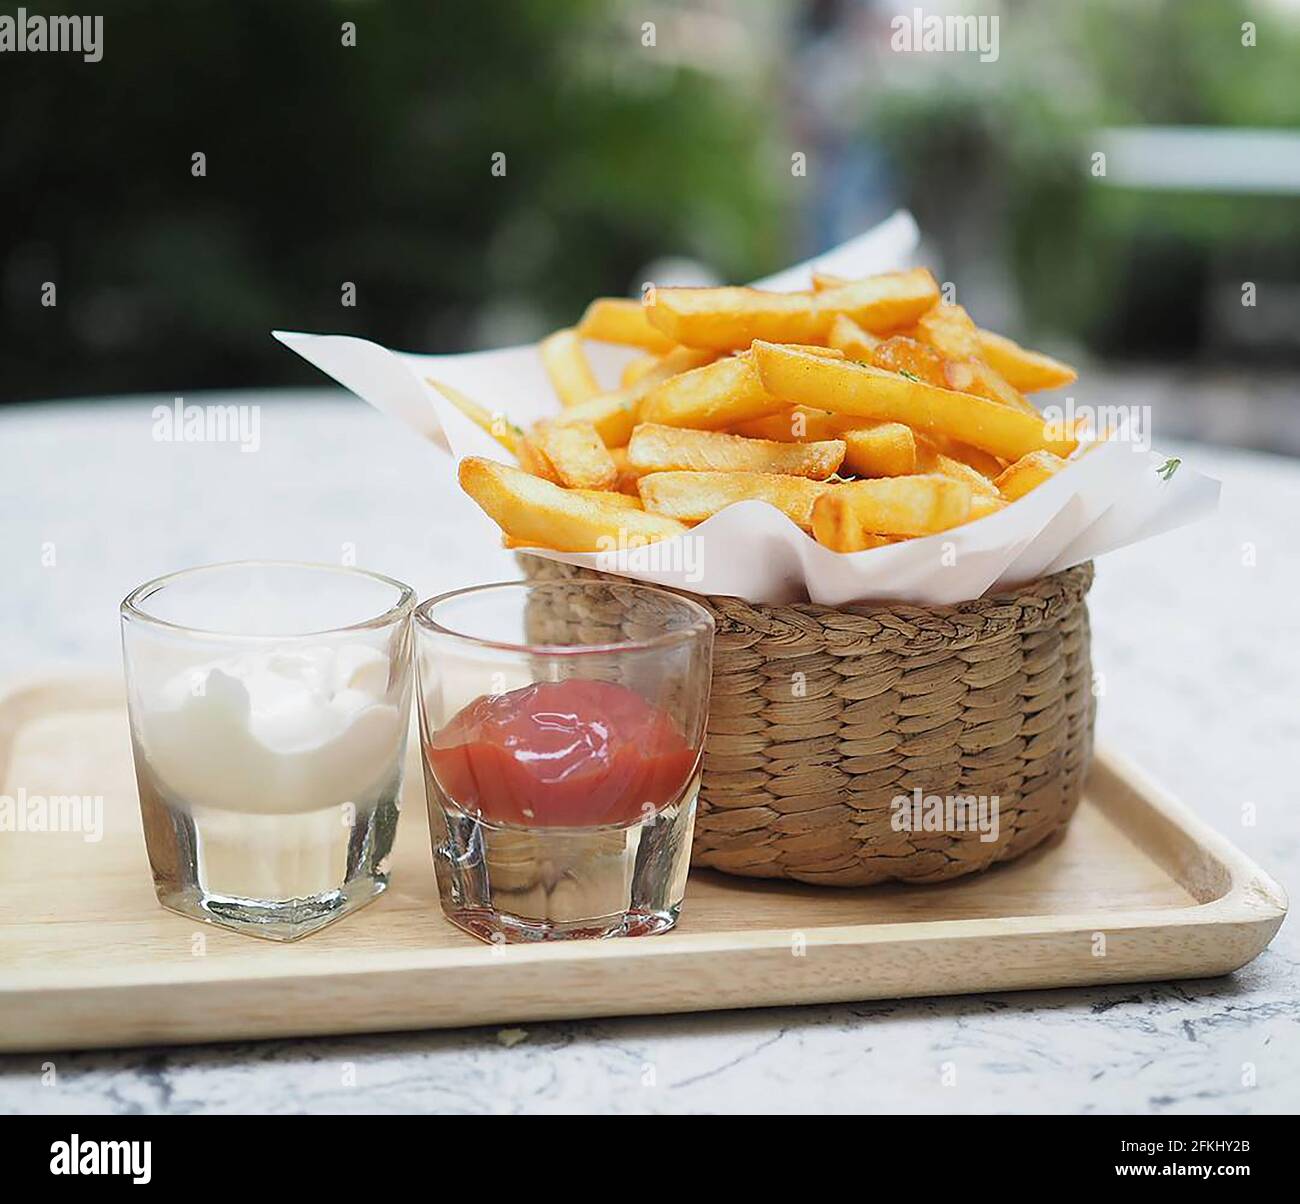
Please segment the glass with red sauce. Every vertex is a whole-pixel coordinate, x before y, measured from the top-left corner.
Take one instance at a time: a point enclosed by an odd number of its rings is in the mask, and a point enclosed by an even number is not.
[[[709,698],[713,620],[700,604],[668,591],[623,581],[555,581],[494,584],[457,591],[424,602],[415,612],[421,738],[432,843],[441,904],[449,920],[492,943],[653,934],[675,926],[686,886]]]

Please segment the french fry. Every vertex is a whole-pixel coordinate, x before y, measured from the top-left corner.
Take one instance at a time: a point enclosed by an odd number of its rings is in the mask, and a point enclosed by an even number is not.
[[[692,430],[646,423],[635,427],[628,449],[628,464],[644,473],[679,470],[774,473],[823,480],[836,472],[845,456],[845,443],[837,440],[802,443],[785,443],[708,431]]]
[[[604,396],[621,401],[635,417],[639,415],[644,398],[659,386],[680,376],[713,363],[717,358],[717,352],[679,346],[656,358],[655,362],[640,372],[634,382]]]
[[[1065,467],[1065,461],[1059,457],[1042,451],[1027,454],[1007,467],[993,482],[1004,498],[1010,501],[1018,500]]]
[[[524,471],[553,483],[559,483],[559,477],[534,435],[528,435],[520,443],[517,453],[519,464]]]
[[[501,413],[493,413],[461,391],[443,382],[427,377],[426,382],[435,388],[467,417],[514,455],[518,456],[524,433],[520,427],[509,421]]]
[[[972,494],[968,484],[940,475],[934,474],[858,481],[826,487],[826,495],[840,498],[850,506],[864,531],[879,535],[922,536],[947,530],[968,520],[971,509]],[[834,525],[843,530],[843,520],[837,517]],[[827,518],[822,524],[829,529],[833,524]]]
[[[1039,411],[1028,399],[981,359],[973,357],[959,361],[946,361],[945,366],[945,387],[987,398],[1034,415]]]
[[[880,369],[915,379],[942,388],[952,388],[947,379],[945,360],[936,350],[910,337],[895,335],[879,343],[868,360],[861,361]]]
[[[967,463],[943,454],[932,441],[921,437],[917,445],[917,471],[921,473],[939,474],[955,480],[965,481],[970,487],[973,494],[997,498],[1001,496],[992,480]]]
[[[812,534],[818,542],[834,551],[846,553],[867,550],[891,543],[891,538],[866,531],[853,505],[836,490],[829,490],[815,501],[812,514]]]
[[[656,385],[641,398],[640,417],[643,422],[710,430],[715,430],[740,421],[765,416],[786,407],[783,401],[770,395],[764,388],[749,354],[744,352],[683,373]]]
[[[617,468],[595,427],[589,423],[539,424],[535,438],[538,447],[549,463],[558,481],[566,487],[596,490],[612,489],[618,478]]]
[[[597,298],[590,303],[576,328],[579,335],[592,340],[639,347],[656,354],[663,354],[673,348],[674,342],[650,324],[643,305],[639,301],[625,298]]]
[[[639,500],[637,482],[642,474],[636,469],[632,468],[628,461],[627,446],[609,449],[618,474],[615,490],[623,494],[631,496]]]
[[[788,408],[784,403],[769,396],[762,387],[748,352],[725,357],[658,382],[648,376],[636,388],[641,391],[639,410],[640,421],[665,425],[717,430]],[[838,350],[821,347],[799,347],[808,354],[826,358],[843,358]]]
[[[679,346],[675,346],[657,358],[656,363],[647,369],[630,388],[631,395],[638,399],[655,386],[681,373],[693,370],[711,363],[718,358],[718,353],[711,350]]]
[[[971,510],[967,521],[973,521],[1006,508],[1008,501],[1001,497],[972,492]]]
[[[851,282],[851,278],[829,273],[814,269],[812,273],[812,287],[815,292],[822,292],[842,287]]]
[[[600,394],[601,390],[582,349],[580,337],[574,329],[565,329],[552,334],[539,344],[539,351],[545,371],[562,404],[566,407],[590,400]]]
[[[867,425],[865,422],[806,406],[783,407],[780,412],[760,418],[732,424],[729,429],[734,434],[783,442],[798,442],[821,441],[841,438],[845,431]]]
[[[635,384],[566,407],[552,420],[557,426],[572,423],[592,423],[608,448],[625,447],[636,422],[642,398],[659,384],[679,374],[711,362],[715,358],[714,353],[690,348],[676,347],[658,359]]]
[[[730,505],[744,500],[762,500],[779,509],[805,530],[811,529],[812,507],[817,497],[829,486],[800,477],[748,472],[705,472],[672,471],[647,474],[639,480],[640,496],[647,511],[687,522],[702,521]]]
[[[593,300],[577,326],[544,339],[539,352],[563,408],[527,432],[450,386],[429,379],[464,415],[516,455],[522,470],[473,456],[460,464],[461,485],[501,527],[504,546],[589,551],[673,538],[736,502],[759,499],[775,507],[828,548],[850,553],[941,531],[1000,512],[1055,473],[1077,445],[1076,431],[1046,422],[1020,390],[1057,387],[1076,378],[1070,367],[976,326],[962,307],[943,303],[931,273],[919,268],[853,280],[814,271],[812,290],[787,295],[744,288],[658,290],[647,306],[617,297]],[[641,349],[622,370],[618,389],[602,392],[583,351],[584,337]]]
[[[609,448],[626,446],[636,421],[634,401],[620,391],[594,398],[565,408],[550,421],[556,427],[570,424],[591,425],[596,430],[604,444]]]
[[[648,353],[635,357],[626,364],[621,373],[620,388],[629,388],[635,385],[649,372],[655,367],[659,360],[658,356]]]
[[[845,473],[861,477],[891,477],[911,475],[918,472],[918,453],[917,442],[912,429],[904,424],[895,422],[880,422],[847,430],[841,435],[847,449],[842,466]]]
[[[977,328],[962,306],[939,303],[918,320],[909,337],[892,338],[881,345],[870,361],[877,367],[902,373],[909,372],[934,385],[987,398],[1030,413],[1037,412],[1024,396],[981,359]]]
[[[904,422],[925,433],[951,437],[1012,461],[1031,451],[1044,450],[1067,456],[1077,443],[1073,438],[1058,437],[1052,428],[1040,419],[986,399],[939,388],[845,360],[828,359],[768,343],[756,342],[752,352],[761,382],[770,395],[798,404],[805,404],[870,419]]]
[[[970,321],[970,331],[960,333],[948,313],[936,314],[931,309],[932,320],[926,333],[934,333],[937,326],[942,326],[949,338],[955,336],[961,339],[961,351],[950,342],[946,351],[936,343],[931,344],[951,358],[979,357],[1002,380],[1021,393],[1061,387],[1078,379],[1073,368],[1044,354],[1023,348],[1005,336],[976,327]],[[847,278],[814,270],[812,275],[814,292],[823,292],[842,287],[850,282]],[[935,308],[942,310],[960,309],[965,316],[964,308],[943,303]],[[845,349],[850,359],[861,357]],[[840,346],[834,339],[827,339],[831,346]],[[973,344],[968,335],[974,335]]]
[[[822,292],[846,286],[855,282],[855,278],[848,277],[814,268],[811,273],[813,292]],[[881,276],[899,276],[907,274],[907,270],[901,269],[877,274],[871,278],[877,278]]]
[[[996,456],[958,440],[942,436],[929,436],[930,440],[940,452],[973,468],[991,481],[1005,468],[1007,462]]]
[[[847,358],[863,362],[873,362],[873,353],[882,340],[864,329],[845,314],[837,314],[828,333],[827,340],[829,346],[841,351]]]
[[[543,546],[566,552],[613,550],[618,547],[669,540],[689,530],[671,518],[628,507],[617,500],[595,499],[560,487],[515,468],[478,457],[468,457],[460,462],[458,474],[461,486],[498,525],[509,538],[528,546]]]
[[[980,356],[978,329],[962,306],[941,302],[919,318],[916,324],[915,338],[933,348],[946,358],[959,360]]]
[[[605,490],[595,490],[583,488],[574,488],[568,491],[575,495],[585,497],[597,502],[619,508],[637,510],[644,509],[639,497],[628,493]]]
[[[977,334],[981,357],[1015,388],[1023,392],[1030,392],[1061,387],[1077,379],[1077,374],[1073,368],[1044,354],[1023,348],[1009,338],[980,328]]]
[[[677,343],[722,351],[748,348],[755,339],[788,343],[824,343],[836,316],[843,313],[869,332],[878,333],[911,324],[938,300],[938,286],[926,268],[872,277],[820,292],[774,293],[745,288],[658,288],[646,310],[650,322]]]

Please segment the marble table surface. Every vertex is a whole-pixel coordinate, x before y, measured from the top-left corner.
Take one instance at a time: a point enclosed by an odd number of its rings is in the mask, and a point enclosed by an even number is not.
[[[57,1087],[41,1086],[41,1056],[0,1057],[0,1112],[479,1112],[938,1111],[1228,1113],[1295,1111],[1300,1104],[1300,928],[1292,918],[1257,962],[1228,978],[1145,985],[531,1025],[521,1029],[484,1029],[56,1055]],[[118,661],[116,604],[134,584],[178,566],[253,556],[337,562],[343,555],[411,582],[424,595],[480,580],[518,575],[453,487],[440,454],[342,392],[209,395],[186,400],[257,406],[260,445],[163,443],[152,438],[154,398],[0,407],[0,538],[7,578],[0,602],[0,673],[59,663],[113,667]],[[1294,897],[1300,876],[1300,778],[1286,760],[1300,752],[1300,461],[1187,444],[1165,448],[1224,481],[1222,510],[1205,523],[1105,557],[1092,596],[1096,667],[1105,675],[1098,737],[1137,761],[1271,872]],[[1255,803],[1256,823],[1242,826],[1244,803]],[[956,1064],[956,1083],[944,1085],[944,1063]]]

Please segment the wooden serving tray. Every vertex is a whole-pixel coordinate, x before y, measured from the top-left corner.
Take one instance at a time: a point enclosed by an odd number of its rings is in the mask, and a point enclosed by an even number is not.
[[[944,885],[844,890],[742,880],[705,872],[692,876],[679,929],[661,937],[488,948],[450,926],[438,911],[419,772],[410,767],[390,890],[370,907],[299,943],[284,945],[243,937],[166,912],[155,901],[143,843],[121,686],[112,679],[52,675],[0,690],[0,795],[102,794],[105,818],[103,841],[88,844],[80,834],[0,831],[0,1049],[41,1050],[456,1026],[1196,977],[1230,972],[1258,956],[1276,932],[1288,906],[1281,888],[1232,845],[1113,756],[1097,757],[1080,811],[1065,834],[1015,863]]]

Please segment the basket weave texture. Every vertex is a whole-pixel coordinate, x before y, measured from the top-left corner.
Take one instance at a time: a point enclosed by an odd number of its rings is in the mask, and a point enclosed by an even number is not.
[[[729,597],[689,595],[709,609],[717,623],[710,714],[691,864],[741,875],[849,887],[890,881],[941,882],[1020,856],[1064,826],[1077,807],[1091,750],[1094,715],[1086,595],[1094,575],[1089,562],[1001,594],[943,608],[874,603],[838,609],[811,604],[766,607]],[[997,798],[998,835],[990,842],[976,830],[898,830],[891,801],[919,790],[923,796]],[[529,580],[619,579],[522,554],[519,559]]]

